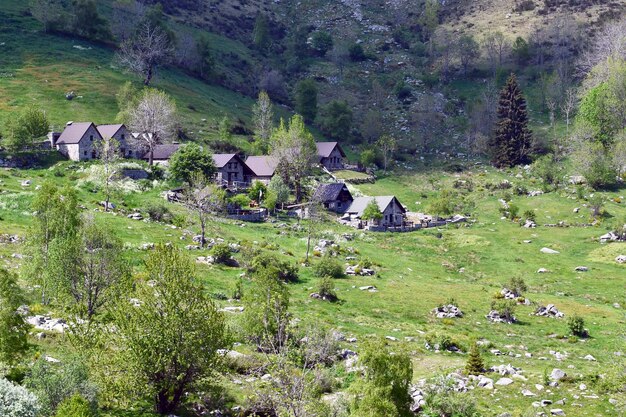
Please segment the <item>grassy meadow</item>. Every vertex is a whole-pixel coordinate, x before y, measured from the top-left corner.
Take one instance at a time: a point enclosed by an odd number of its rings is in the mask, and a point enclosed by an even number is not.
[[[567,399],[562,407],[568,415],[593,416],[620,415],[618,409],[608,399],[626,400],[623,395],[605,394],[593,384],[598,375],[609,374],[626,367],[625,358],[614,354],[625,350],[626,266],[615,263],[615,257],[626,252],[626,244],[600,244],[597,240],[616,220],[626,218],[626,205],[616,202],[625,192],[606,193],[606,220],[594,227],[546,227],[542,225],[563,221],[570,225],[589,223],[590,211],[576,197],[576,190],[565,188],[534,197],[514,196],[512,201],[523,211],[534,210],[539,227],[529,230],[509,220],[501,220],[498,200],[512,190],[488,190],[504,179],[533,191],[539,184],[521,169],[505,173],[469,163],[462,173],[447,173],[439,168],[397,171],[381,177],[376,183],[354,186],[365,195],[395,195],[412,211],[424,211],[442,188],[454,189],[454,184],[472,184],[471,190],[456,189],[471,210],[469,223],[402,234],[359,232],[332,222],[326,222],[317,238],[333,239],[343,248],[342,257],[354,252],[358,259],[370,258],[377,273],[372,277],[353,277],[334,280],[340,301],[332,304],[308,298],[318,285],[310,268],[300,267],[300,282],[290,285],[292,312],[303,323],[318,323],[360,340],[349,347],[358,351],[358,343],[366,338],[391,336],[399,340],[388,342],[412,351],[415,380],[460,369],[465,363],[465,354],[428,351],[424,342],[447,337],[464,350],[475,339],[484,340],[483,357],[488,365],[509,364],[522,368],[528,381],[516,380],[512,385],[488,391],[478,388],[473,393],[486,416],[506,411],[520,414],[532,407],[532,401]],[[0,173],[0,232],[25,236],[32,219],[29,205],[36,187],[47,179],[77,187],[85,212],[116,230],[125,243],[138,271],[145,252],[138,248],[144,243],[172,243],[182,248],[191,243],[190,235],[199,231],[193,217],[188,214],[186,227],[128,219],[124,214],[136,209],[144,212],[150,204],[166,204],[173,213],[185,213],[181,207],[164,201],[160,195],[168,186],[163,182],[144,192],[133,192],[116,196],[117,212],[106,214],[96,207],[103,197],[88,180],[89,165],[62,162],[58,165],[30,171],[6,170]],[[297,220],[283,219],[256,225],[219,219],[212,221],[208,237],[222,237],[229,243],[249,241],[276,251],[295,264],[303,258],[306,248],[306,234],[295,227]],[[530,288],[524,296],[541,305],[554,304],[566,315],[565,320],[533,316],[536,305],[517,307],[518,324],[492,324],[485,317],[496,294],[511,277],[522,277]],[[198,276],[221,305],[239,305],[234,301],[221,301],[222,294],[229,297],[242,268],[198,265]],[[431,309],[453,297],[466,316],[453,320],[436,320],[430,313]],[[568,339],[567,316],[581,314],[591,335],[590,339]],[[68,344],[62,335],[52,335],[43,342],[37,342],[39,351],[62,356],[67,353]],[[537,391],[535,384],[545,385],[543,376],[554,368],[564,369],[571,379],[557,387]],[[3,266],[19,271],[21,260],[11,256],[23,249],[17,244],[0,245]],[[236,401],[243,399],[247,388],[227,380]],[[239,315],[228,313],[236,341]],[[339,371],[342,390],[352,381]],[[378,293],[358,290],[364,285],[375,285]],[[566,354],[568,358],[559,362],[550,351]],[[558,250],[559,254],[542,254],[543,246]],[[521,397],[523,388],[536,393],[537,397]],[[192,259],[207,251],[185,251]],[[575,272],[576,266],[588,266],[589,272]],[[28,188],[20,185],[25,178],[33,182]],[[578,389],[582,381],[589,387],[584,393]],[[355,235],[350,242],[341,237],[346,233]],[[48,307],[34,306],[35,311],[46,312]],[[538,268],[546,268],[551,272],[538,275]],[[499,349],[504,355],[494,356],[490,350]],[[591,354],[597,361],[582,359]],[[36,292],[29,293],[36,304]]]

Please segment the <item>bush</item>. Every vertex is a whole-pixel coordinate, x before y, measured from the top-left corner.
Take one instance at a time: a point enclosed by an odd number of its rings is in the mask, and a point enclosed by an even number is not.
[[[568,327],[572,335],[585,338],[588,337],[588,332],[585,328],[584,319],[578,315],[574,315],[568,319]]]
[[[245,208],[250,206],[251,201],[250,197],[244,194],[238,194],[230,198],[230,203],[231,203],[239,207]]]
[[[84,398],[88,400],[91,404],[96,405],[96,389],[94,385],[89,382],[86,367],[81,363],[74,361],[70,361],[61,365],[49,363],[43,359],[39,359],[32,367],[30,373],[24,381],[24,385],[34,393],[39,399],[43,413],[49,415],[54,413],[59,405],[65,400],[76,394],[80,394]]]
[[[445,351],[459,349],[457,342],[452,339],[448,334],[441,332],[437,332],[435,333],[431,333],[426,336],[426,341],[432,348],[436,350]]]
[[[367,57],[363,48],[360,44],[354,43],[348,49],[350,60],[355,62],[364,61]]]
[[[497,311],[502,319],[508,322],[515,322],[516,320],[515,315],[514,317],[515,311],[516,301],[510,300],[494,300],[491,304],[491,309]]]
[[[315,275],[320,278],[326,277],[335,278],[341,278],[345,277],[344,271],[342,265],[335,259],[328,256],[323,258],[313,266],[313,271]]]
[[[534,221],[532,222],[536,221],[536,213],[532,210],[525,210],[523,214],[523,218],[524,218],[527,220]]]
[[[319,284],[318,293],[323,299],[333,302],[338,299],[337,295],[334,289],[334,284],[332,278],[328,276],[324,276],[320,278]]]
[[[442,376],[430,381],[424,393],[425,404],[423,408],[423,415],[430,417],[448,416],[461,417],[474,417],[480,415],[477,410],[475,402],[467,394],[459,392],[456,388],[456,381],[452,378]]]
[[[35,417],[39,414],[40,406],[36,396],[24,388],[14,384],[3,378],[0,381],[0,416],[5,417]]]
[[[168,222],[172,220],[172,216],[169,210],[165,205],[158,204],[148,206],[145,210],[148,214],[151,220],[161,222]]]
[[[92,404],[80,395],[77,394],[63,401],[59,406],[57,410],[56,417],[95,417],[98,415],[97,410]]]
[[[210,252],[211,256],[213,256],[215,263],[220,264],[224,264],[228,263],[231,258],[231,251],[228,245],[224,243],[220,243],[213,246]]]
[[[523,278],[519,277],[512,277],[507,283],[505,287],[512,291],[517,295],[520,296],[528,290],[528,288]]]
[[[249,272],[255,272],[261,269],[267,268],[271,268],[275,269],[279,279],[285,282],[298,282],[298,269],[296,265],[293,265],[286,261],[280,261],[275,255],[267,253],[260,253],[254,257],[249,268]]]

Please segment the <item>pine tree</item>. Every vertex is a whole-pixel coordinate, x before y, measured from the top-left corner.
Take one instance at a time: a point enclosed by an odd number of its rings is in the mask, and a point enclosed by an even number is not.
[[[500,94],[499,105],[497,113],[498,119],[494,136],[490,142],[490,147],[492,150],[492,161],[495,166],[500,167],[509,167],[528,162],[528,154],[530,150],[532,142],[532,134],[528,127],[528,118],[526,102],[520,89],[514,74],[511,74]]]
[[[473,342],[469,352],[468,359],[466,365],[465,370],[468,375],[479,375],[483,373],[485,368],[484,363],[479,350],[477,343]]]

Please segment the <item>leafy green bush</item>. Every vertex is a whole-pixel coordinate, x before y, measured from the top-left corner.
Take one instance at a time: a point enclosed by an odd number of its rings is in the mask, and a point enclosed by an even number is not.
[[[519,296],[520,296],[528,290],[527,284],[525,282],[522,277],[513,277],[506,283],[505,287],[512,291]]]
[[[316,276],[320,278],[326,277],[335,278],[341,278],[345,277],[344,271],[342,265],[335,259],[328,256],[324,256],[319,262],[315,263],[313,267],[313,271]]]
[[[161,222],[168,222],[172,220],[172,216],[169,210],[165,205],[161,204],[153,204],[145,208],[145,210],[148,214],[151,220]]]
[[[246,208],[244,207],[249,207],[251,201],[250,197],[244,194],[238,194],[230,198],[230,203],[237,205],[239,207]]]
[[[255,272],[261,269],[274,269],[279,279],[285,282],[298,282],[298,267],[286,261],[280,261],[276,255],[268,253],[260,253],[254,257],[249,268],[249,272]]]
[[[211,249],[210,254],[214,258],[214,262],[218,264],[226,264],[231,258],[231,250],[228,245],[224,243],[214,245]]]
[[[574,315],[568,319],[568,327],[571,333],[572,334],[579,337],[588,337],[588,332],[585,328],[584,319],[578,315]]]
[[[96,407],[96,387],[89,381],[88,376],[87,369],[82,363],[72,360],[62,364],[55,364],[47,362],[43,359],[39,359],[32,367],[24,382],[25,387],[31,390],[39,399],[43,413],[47,415],[53,414],[62,402],[76,394],[79,394],[86,399]]]
[[[332,278],[328,276],[324,276],[320,278],[318,286],[318,294],[323,298],[329,301],[336,301],[338,298],[336,293],[334,289],[334,284]]]
[[[426,417],[455,416],[453,417],[476,417],[480,416],[475,403],[466,393],[459,392],[456,388],[456,381],[452,378],[442,376],[428,382],[424,395],[425,404],[423,410],[422,415]]]
[[[79,394],[75,394],[75,395],[63,401],[59,406],[57,410],[56,417],[96,417],[98,414],[97,409],[88,401]]]

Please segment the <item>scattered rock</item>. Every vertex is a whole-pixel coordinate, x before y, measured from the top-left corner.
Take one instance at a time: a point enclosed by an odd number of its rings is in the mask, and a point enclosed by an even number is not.
[[[531,219],[527,219],[524,224],[523,227],[526,228],[535,228],[537,227],[536,223],[532,220]]]
[[[550,375],[550,379],[554,381],[558,381],[564,378],[567,374],[563,371],[561,369],[555,368],[554,368]]]
[[[585,266],[579,266],[575,268],[575,271],[578,272],[585,272],[589,271],[589,268]]]
[[[242,306],[228,306],[223,308],[219,311],[227,312],[236,313],[241,313],[244,311],[244,307]]]
[[[546,254],[558,254],[561,252],[552,249],[550,248],[545,247],[541,249],[540,248],[540,252]]]
[[[589,354],[587,355],[582,359],[589,361],[596,361],[595,357]]]
[[[24,187],[28,187],[32,184],[31,180],[25,180],[21,182],[21,186]]]
[[[548,269],[544,268],[539,268],[537,271],[537,273],[543,274],[544,273],[549,273],[550,271]]]
[[[616,257],[615,261],[618,263],[622,264],[626,263],[626,255],[620,255]]]
[[[375,271],[371,269],[365,268],[363,268],[358,265],[356,266],[348,266],[345,271],[346,275],[355,276],[371,276],[375,275]]]
[[[516,322],[516,318],[513,316],[508,317],[506,316],[501,316],[499,312],[495,310],[491,310],[488,315],[485,316],[487,319],[493,322],[500,323],[506,323],[510,324]]]
[[[505,377],[498,380],[495,384],[501,386],[507,386],[513,384],[514,382],[512,379],[508,378]]]
[[[127,218],[138,221],[143,220],[143,215],[142,217],[141,213],[132,213],[127,216]]]
[[[555,304],[549,304],[546,306],[539,306],[536,311],[535,314],[537,316],[544,316],[556,318],[560,318],[564,317],[564,313],[560,312],[554,305]]]
[[[47,331],[56,331],[54,332],[64,333],[68,326],[65,320],[52,318],[50,316],[34,315],[36,316],[27,317],[26,322],[33,326],[35,329]]]
[[[369,285],[371,286],[363,286],[358,288],[362,291],[376,292],[378,291],[377,287],[373,286]]]
[[[526,389],[525,389],[521,391],[521,394],[525,397],[533,397],[537,395]]]
[[[566,415],[564,411],[561,409],[551,409],[550,411],[551,415],[560,416],[564,416]]]
[[[450,304],[447,305],[443,305],[439,306],[432,310],[432,313],[438,318],[463,318],[463,313],[457,306]]]

